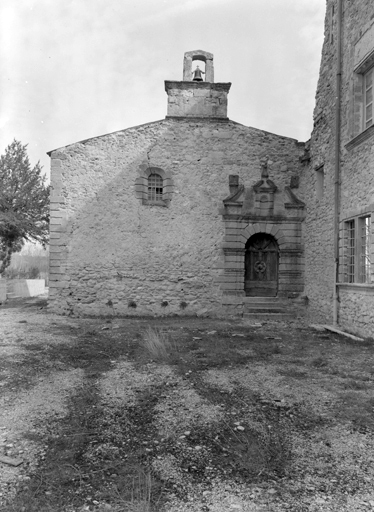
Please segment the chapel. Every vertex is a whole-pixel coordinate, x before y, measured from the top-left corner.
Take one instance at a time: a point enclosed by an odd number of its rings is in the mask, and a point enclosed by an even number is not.
[[[305,216],[305,206],[299,186],[303,165],[304,143],[237,123],[228,117],[228,99],[231,83],[214,82],[214,56],[209,52],[197,50],[184,53],[182,81],[164,81],[167,100],[165,119],[82,141],[50,152],[52,177],[50,309],[59,313],[108,315],[159,314],[238,315],[270,312],[283,318],[294,315],[303,307],[304,273],[303,223]],[[205,70],[195,67],[194,61],[204,62]]]

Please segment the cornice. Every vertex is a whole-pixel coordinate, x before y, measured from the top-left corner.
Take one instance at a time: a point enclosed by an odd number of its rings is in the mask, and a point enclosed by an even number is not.
[[[187,89],[209,89],[217,91],[224,91],[229,92],[231,87],[231,83],[220,83],[208,82],[200,81],[202,82],[194,81],[169,81],[165,80],[165,91],[167,92],[172,89],[186,90]]]
[[[370,138],[374,135],[374,125],[373,125],[368,128],[352,139],[345,145],[346,150],[349,151]]]

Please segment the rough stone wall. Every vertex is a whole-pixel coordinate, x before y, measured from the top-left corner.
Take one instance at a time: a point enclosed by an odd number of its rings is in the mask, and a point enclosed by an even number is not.
[[[177,82],[165,81],[165,89],[168,95],[167,115],[179,117],[214,117],[227,118],[227,97],[231,84],[229,83],[188,82]]]
[[[306,196],[307,212],[305,223],[305,294],[308,299],[308,311],[311,320],[316,321],[330,322],[332,318],[332,304],[334,273],[333,217],[334,213],[334,115],[335,93],[335,45],[331,41],[331,21],[330,16],[331,2],[328,2],[325,26],[325,37],[316,96],[316,104],[314,112],[314,126],[310,143],[310,161],[305,160],[305,166],[301,181],[301,188]],[[324,181],[323,194],[320,198],[317,192],[317,174],[316,169],[323,165]]]
[[[374,332],[373,327],[374,294],[372,288],[368,287],[357,288],[344,285],[342,285],[339,292],[340,302],[340,324],[342,328],[348,331],[362,336],[373,337]]]
[[[140,314],[198,314],[222,312],[222,291],[219,280],[222,269],[225,228],[221,212],[223,199],[229,194],[228,175],[237,174],[241,183],[250,188],[260,179],[260,159],[265,158],[269,161],[269,174],[281,189],[289,185],[292,177],[298,176],[300,145],[294,140],[240,125],[231,121],[187,120],[166,119],[71,145],[51,152],[51,182],[52,186],[50,308],[59,313],[115,315]],[[162,168],[172,181],[173,187],[168,207],[144,203],[136,197],[136,181],[143,166]]]
[[[363,75],[357,65],[365,65],[365,58],[368,66],[374,65],[373,58],[368,56],[374,52],[374,3],[369,0],[360,0],[353,3],[348,3],[344,11],[343,24],[349,28],[344,32],[343,49],[342,104],[342,152],[341,181],[341,233],[344,233],[343,228],[344,220],[363,214],[370,214],[374,221],[374,154],[373,150],[374,138],[374,126],[365,129],[362,117],[363,107],[362,85]],[[372,223],[371,242],[371,255],[372,269],[371,284],[348,284],[340,286],[340,307],[339,322],[342,327],[365,336],[374,336],[374,232]],[[340,270],[344,271],[343,247],[340,251],[341,261]],[[340,282],[345,281],[341,271]]]
[[[311,161],[302,178],[302,186],[307,196],[308,213],[305,225],[306,233],[306,294],[310,300],[310,310],[315,319],[332,320],[332,298],[334,283],[334,252],[333,248],[334,204],[334,177],[336,70],[336,1],[328,0],[324,42],[314,117],[314,127],[311,140]],[[374,5],[372,0],[357,0],[353,2],[343,2],[341,118],[341,145],[340,149],[341,161],[340,228],[340,255],[339,259],[340,281],[344,281],[344,272],[343,229],[344,221],[365,211],[373,216],[374,190],[374,154],[373,149],[374,127],[364,129],[362,115],[363,109],[362,80],[365,60],[374,50]],[[374,285],[355,284],[339,285],[339,324],[344,328],[365,335],[374,335],[374,310],[373,305]],[[323,198],[317,199],[317,167],[324,164],[324,191]],[[372,243],[372,263],[374,260],[374,252]]]

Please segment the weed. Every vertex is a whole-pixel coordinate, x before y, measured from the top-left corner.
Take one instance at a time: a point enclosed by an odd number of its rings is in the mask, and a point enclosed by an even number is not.
[[[321,356],[319,356],[311,361],[311,365],[317,368],[327,367],[328,363],[325,357]]]
[[[137,305],[135,301],[131,300],[128,303],[128,307],[131,308],[132,308],[136,309],[137,307]]]
[[[263,422],[263,431],[261,437],[260,436],[263,455],[265,459],[265,467],[268,472],[274,472],[281,476],[282,476],[291,459],[291,440],[289,432],[285,425],[278,421],[267,427]]]
[[[346,389],[357,390],[364,390],[369,388],[370,387],[367,382],[359,381],[352,379],[349,380],[349,381],[345,383],[345,387]]]
[[[359,429],[368,429],[372,430],[374,426],[374,422],[372,412],[374,399],[368,399],[364,394],[360,394],[358,390],[348,390],[345,392],[340,394],[340,400],[337,400],[335,404],[335,414],[341,419],[351,421],[352,425]]]
[[[131,512],[147,512],[151,510],[151,502],[152,480],[151,475],[148,471],[147,473],[139,471],[138,476],[133,478],[132,489]]]
[[[154,360],[165,360],[169,359],[175,348],[175,344],[172,343],[169,337],[168,333],[164,332],[157,328],[148,327],[146,331],[144,332],[141,344],[143,347]]]
[[[181,301],[179,306],[181,310],[182,308],[182,310],[186,309],[188,304],[184,301]]]
[[[281,350],[280,346],[276,343],[262,343],[258,345],[255,348],[256,355],[262,358],[266,358],[271,356],[274,355],[281,354]]]
[[[293,378],[298,379],[300,379],[307,378],[307,374],[305,371],[297,369],[298,368],[290,368],[288,369],[283,369],[279,371],[280,374],[284,376]]]
[[[161,303],[161,307],[165,308],[166,307],[169,305],[168,301],[162,301]]]

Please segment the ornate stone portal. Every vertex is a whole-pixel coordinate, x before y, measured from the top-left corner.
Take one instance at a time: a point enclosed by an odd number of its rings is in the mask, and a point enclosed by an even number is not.
[[[305,204],[299,200],[288,185],[281,191],[269,177],[266,161],[261,163],[261,179],[247,191],[244,186],[239,184],[239,178],[236,174],[229,177],[230,195],[223,201],[224,205],[222,213],[225,224],[225,240],[223,245],[224,259],[224,266],[220,279],[223,292],[223,305],[238,305],[244,302],[246,297],[274,297],[296,299],[304,290],[304,250],[302,238],[302,225],[305,215]]]

